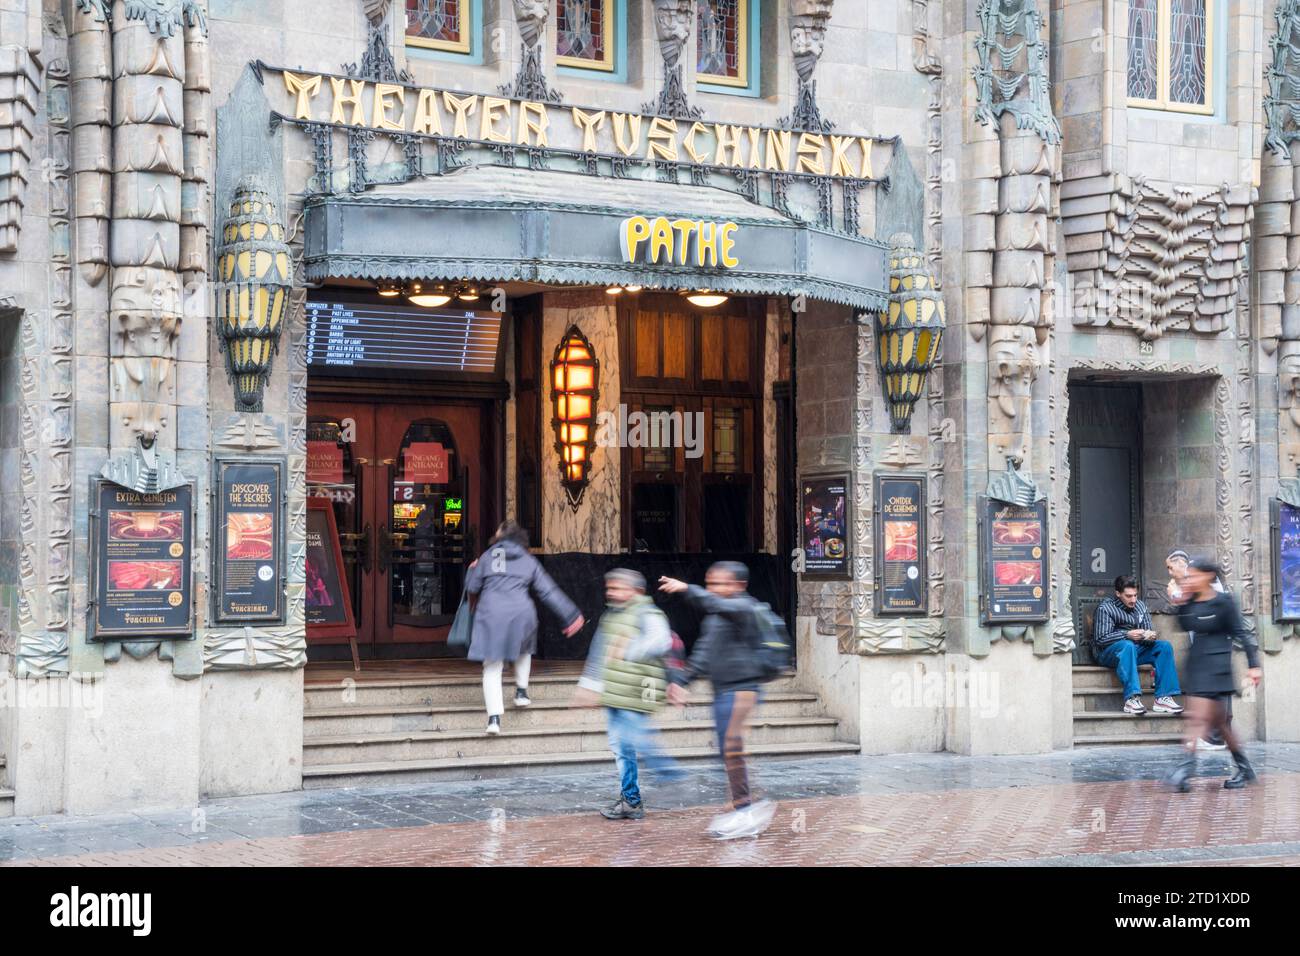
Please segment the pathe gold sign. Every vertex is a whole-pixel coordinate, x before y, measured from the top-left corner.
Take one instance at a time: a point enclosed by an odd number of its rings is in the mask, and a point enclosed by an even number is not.
[[[624,219],[620,225],[620,242],[623,261],[628,263],[673,264],[684,266],[734,268],[740,263],[733,250],[738,226],[735,222],[717,222],[660,216],[652,217],[639,215]]]

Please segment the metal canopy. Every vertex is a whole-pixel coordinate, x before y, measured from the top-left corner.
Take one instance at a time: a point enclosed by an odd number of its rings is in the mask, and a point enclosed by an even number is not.
[[[722,189],[618,179],[599,179],[560,172],[477,166],[403,185],[380,187],[359,195],[323,195],[307,199],[304,261],[307,281],[319,283],[333,278],[510,281],[584,285],[636,285],[661,289],[704,288],[733,294],[798,295],[849,305],[867,312],[887,307],[887,247],[878,241],[831,232],[782,215]],[[620,222],[631,215],[737,222],[735,245],[738,267],[731,269],[624,262],[620,247]]]

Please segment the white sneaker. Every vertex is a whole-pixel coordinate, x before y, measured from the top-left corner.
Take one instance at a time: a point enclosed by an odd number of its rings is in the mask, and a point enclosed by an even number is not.
[[[1226,742],[1215,743],[1205,738],[1199,738],[1196,743],[1196,750],[1215,751],[1221,751],[1226,749]]]
[[[1166,696],[1156,698],[1152,709],[1154,713],[1178,714],[1183,712],[1184,708],[1175,702],[1172,697]]]
[[[1135,696],[1126,700],[1123,709],[1124,713],[1130,715],[1141,715],[1145,714],[1146,710],[1139,696]]]
[[[514,698],[514,703],[515,707],[522,708],[530,706],[531,702],[526,689],[517,687]]]
[[[486,731],[487,735],[499,735],[501,732],[500,716],[490,716]]]
[[[776,809],[776,804],[769,800],[765,800],[750,805],[729,815],[729,819],[725,820],[715,834],[717,838],[723,840],[755,837],[762,833],[770,824]]]
[[[710,834],[718,839],[732,839],[738,836],[748,822],[748,808],[736,810],[716,818],[710,825]]]

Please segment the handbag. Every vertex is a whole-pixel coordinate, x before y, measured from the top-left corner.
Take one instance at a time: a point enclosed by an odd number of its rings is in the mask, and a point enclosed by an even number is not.
[[[473,619],[474,613],[470,606],[467,593],[463,593],[458,609],[454,618],[446,641],[449,647],[469,649],[473,627]]]

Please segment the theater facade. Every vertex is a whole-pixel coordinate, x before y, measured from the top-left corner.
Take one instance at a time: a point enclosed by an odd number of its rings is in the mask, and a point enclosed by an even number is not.
[[[1218,0],[405,0],[2,0],[0,37],[0,815],[190,805],[214,796],[583,764],[603,756],[598,730],[563,709],[565,683],[594,626],[568,640],[544,619],[534,673],[543,707],[481,740],[474,673],[446,643],[468,568],[502,520],[518,521],[543,565],[594,622],[602,605],[601,574],[615,565],[698,580],[712,561],[738,558],[796,638],[796,675],[773,687],[757,753],[1036,753],[1076,746],[1176,739],[1174,718],[1119,716],[1119,687],[1090,655],[1092,614],[1118,574],[1136,574],[1161,634],[1186,652],[1166,595],[1170,551],[1215,555],[1264,652],[1264,683],[1236,702],[1236,723],[1249,739],[1300,740],[1300,359],[1300,220],[1297,216],[1295,0],[1246,9]],[[688,645],[699,622],[659,598]],[[690,750],[699,725],[683,719],[668,736]]]

